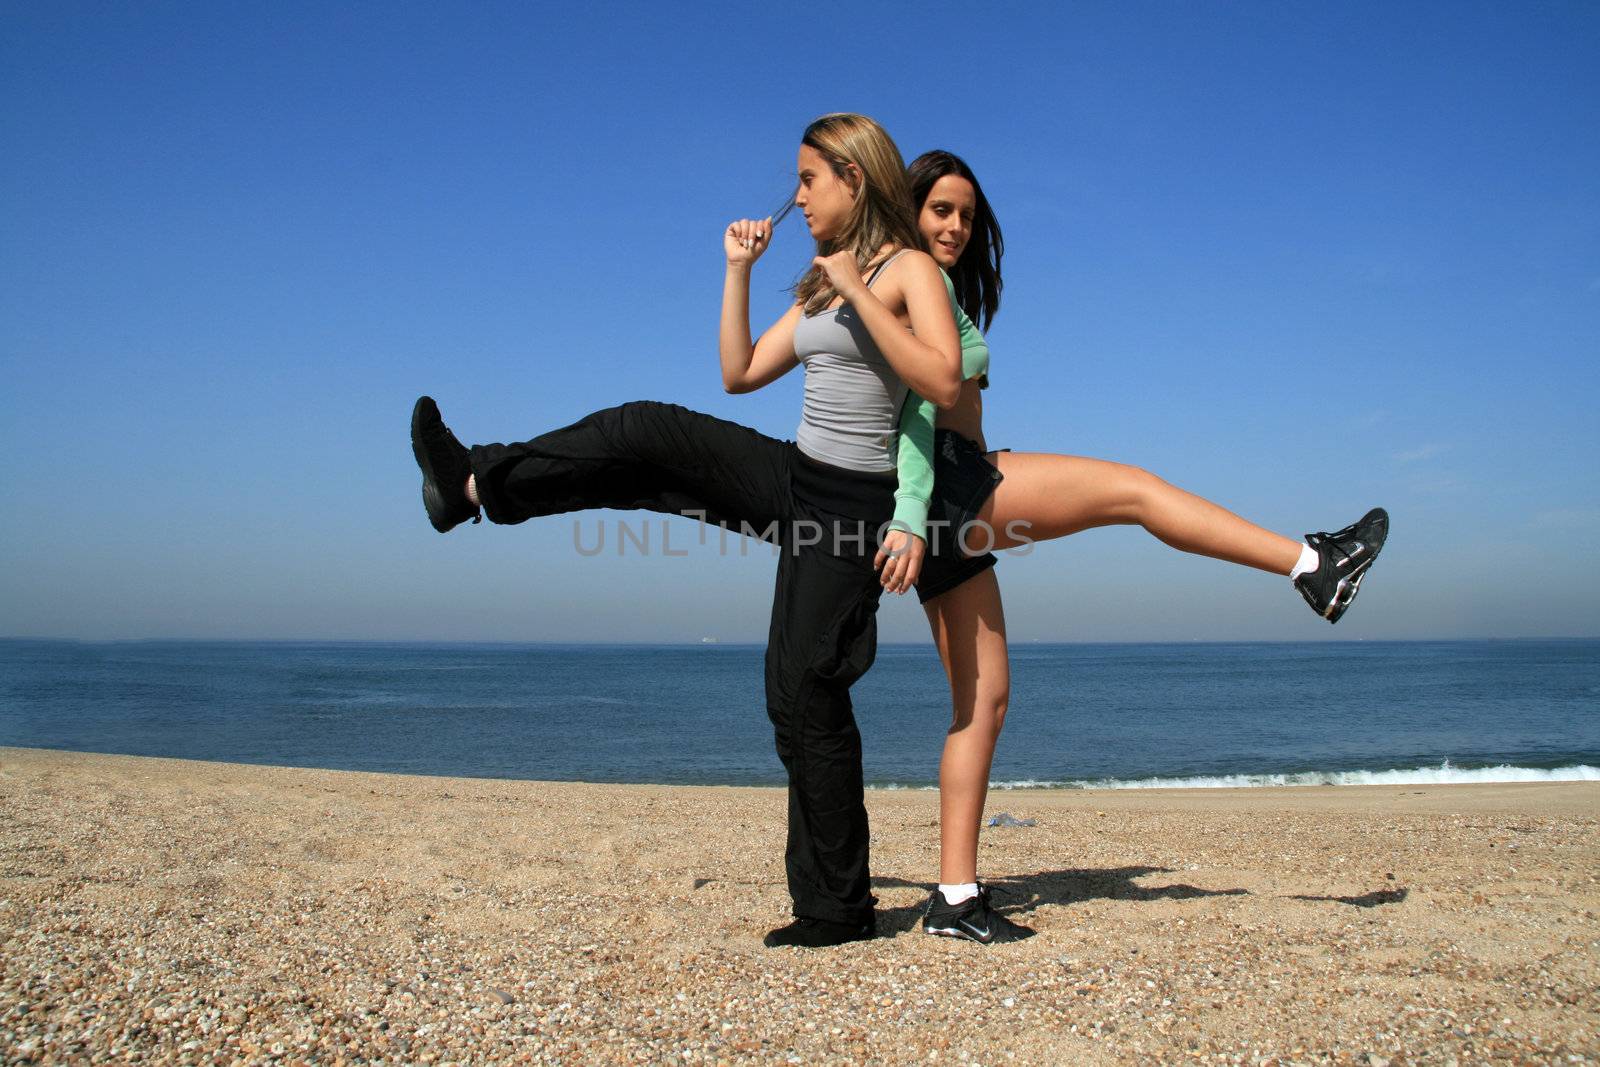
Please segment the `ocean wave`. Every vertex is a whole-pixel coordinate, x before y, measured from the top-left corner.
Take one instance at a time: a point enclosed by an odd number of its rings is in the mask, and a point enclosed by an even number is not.
[[[1282,774],[1235,774],[1133,779],[1065,780],[1058,781],[1024,780],[991,783],[991,789],[1002,790],[1057,788],[1062,789],[1190,789],[1358,785],[1481,784],[1548,782],[1600,781],[1600,767],[1582,764],[1553,768],[1541,768],[1504,765],[1489,767],[1461,768],[1446,761],[1437,767],[1398,768],[1383,770],[1313,771]]]

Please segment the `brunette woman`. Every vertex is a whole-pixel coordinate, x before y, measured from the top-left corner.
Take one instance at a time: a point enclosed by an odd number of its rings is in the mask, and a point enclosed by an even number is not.
[[[909,171],[923,245],[950,277],[962,345],[963,383],[957,401],[945,410],[910,400],[901,435],[902,496],[929,498],[927,531],[928,549],[920,568],[879,553],[886,588],[902,593],[914,581],[949,680],[954,715],[941,763],[941,874],[923,919],[926,932],[987,942],[1024,938],[1033,932],[996,913],[976,876],[978,833],[995,745],[1004,720],[1010,689],[1005,623],[992,551],[1108,525],[1137,524],[1171,547],[1287,576],[1309,605],[1331,624],[1344,615],[1387,535],[1388,515],[1380,508],[1339,532],[1309,534],[1302,543],[1272,533],[1136,467],[1069,455],[990,451],[983,434],[981,390],[987,387],[988,349],[970,320],[991,324],[1000,304],[1003,241],[997,221],[971,168],[947,151],[920,155]],[[908,485],[933,468],[933,490]]]

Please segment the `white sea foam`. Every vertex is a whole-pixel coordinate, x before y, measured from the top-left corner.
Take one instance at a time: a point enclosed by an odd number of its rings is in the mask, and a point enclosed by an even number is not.
[[[1184,789],[1349,785],[1485,784],[1498,783],[1600,781],[1600,767],[1579,764],[1556,768],[1536,768],[1505,765],[1476,768],[1457,768],[1446,761],[1439,766],[1403,769],[1339,771],[1315,771],[1286,774],[1225,775],[1163,778],[1082,780],[991,782],[993,790],[1052,788],[1083,789]]]

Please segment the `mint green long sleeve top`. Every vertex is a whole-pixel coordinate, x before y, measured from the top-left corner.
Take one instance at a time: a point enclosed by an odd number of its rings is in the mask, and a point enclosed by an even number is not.
[[[937,406],[913,392],[908,392],[900,415],[897,460],[898,483],[892,524],[926,541],[926,523],[934,481],[933,462],[934,432]],[[985,388],[989,362],[989,351],[985,338],[958,303],[951,280],[945,275],[945,282],[960,337],[963,381],[977,378]]]

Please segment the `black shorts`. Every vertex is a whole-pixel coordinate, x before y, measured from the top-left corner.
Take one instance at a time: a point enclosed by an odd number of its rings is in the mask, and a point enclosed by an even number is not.
[[[982,507],[1003,477],[976,442],[948,429],[936,429],[934,444],[934,485],[929,510],[928,550],[916,588],[920,603],[924,603],[955,588],[972,577],[994,566],[998,560],[991,551],[975,556],[965,553],[960,532],[976,519]]]

